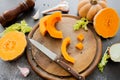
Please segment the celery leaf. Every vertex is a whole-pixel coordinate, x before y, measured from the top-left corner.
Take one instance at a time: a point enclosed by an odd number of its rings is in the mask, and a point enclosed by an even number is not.
[[[105,67],[107,63],[109,58],[110,58],[110,56],[108,52],[109,47],[108,47],[103,56],[101,61],[98,65],[98,69],[102,72],[103,72],[104,68]]]

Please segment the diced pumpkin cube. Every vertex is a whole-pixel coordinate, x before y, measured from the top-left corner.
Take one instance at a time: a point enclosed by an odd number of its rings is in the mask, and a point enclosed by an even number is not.
[[[77,43],[75,47],[78,49],[82,50],[84,46],[83,45],[80,41],[78,44]]]

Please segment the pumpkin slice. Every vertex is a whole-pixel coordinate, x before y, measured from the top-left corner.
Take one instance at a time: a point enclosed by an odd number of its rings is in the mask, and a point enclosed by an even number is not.
[[[104,38],[114,37],[118,31],[119,27],[119,17],[117,13],[114,9],[110,8],[105,8],[101,10],[96,14],[96,16],[94,18],[94,22],[93,22],[95,30],[97,33],[98,34]]]
[[[62,54],[65,59],[66,60],[72,63],[76,62],[75,61],[73,57],[72,57],[68,54],[66,49],[67,47],[70,43],[70,37],[66,37],[63,41],[62,43],[61,50]]]
[[[24,33],[16,31],[11,31],[7,33],[1,38],[0,39],[0,58],[5,61],[9,61],[13,60],[17,58],[21,55],[23,54],[21,53],[23,53],[25,48],[27,44],[26,38],[24,34]]]
[[[46,26],[47,26],[46,22],[49,16],[49,15],[46,16],[40,19],[39,26],[40,32],[44,37],[47,31]]]
[[[63,38],[62,31],[58,31],[55,27],[55,24],[59,21],[60,21],[62,17],[61,12],[56,12],[54,13],[48,17],[47,22],[46,21],[47,25],[46,28],[51,37],[56,38],[61,38],[59,39]]]

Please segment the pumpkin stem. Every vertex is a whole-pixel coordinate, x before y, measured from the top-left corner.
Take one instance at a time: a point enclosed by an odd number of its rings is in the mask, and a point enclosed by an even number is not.
[[[97,4],[97,0],[92,0],[90,2],[92,5],[96,5]]]

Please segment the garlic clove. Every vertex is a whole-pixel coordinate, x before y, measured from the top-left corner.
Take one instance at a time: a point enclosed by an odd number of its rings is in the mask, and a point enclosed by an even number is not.
[[[36,10],[38,11],[34,14],[35,15],[31,17],[35,20],[38,20],[40,17],[40,10]]]
[[[27,77],[30,72],[30,70],[28,68],[24,67],[25,68],[18,66],[17,66],[21,73],[24,77]]]

